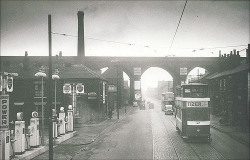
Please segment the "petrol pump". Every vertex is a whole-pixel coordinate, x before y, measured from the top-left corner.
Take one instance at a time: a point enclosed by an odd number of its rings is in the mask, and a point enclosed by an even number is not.
[[[56,109],[52,109],[52,115],[53,129],[53,138],[57,138],[58,135],[56,134],[58,133],[57,128],[57,118]]]
[[[25,121],[23,121],[23,114],[22,112],[18,112],[17,115],[17,121],[15,121],[15,153],[17,154],[21,154],[25,152]]]
[[[68,108],[68,132],[72,132],[73,130],[73,109],[72,105],[69,105]]]
[[[64,135],[62,134],[65,134],[65,116],[64,107],[61,107],[60,110],[59,117],[60,127],[59,128],[60,132],[59,130],[60,134]]]
[[[9,94],[6,92],[12,92],[13,90],[13,78],[14,76],[18,76],[18,74],[16,73],[0,72],[0,114],[1,112],[0,121],[0,160],[10,159],[10,147],[11,147],[10,143],[10,139],[9,120]]]
[[[34,111],[33,113],[32,111],[32,118],[30,120],[30,129],[31,127],[30,134],[31,134],[30,139],[30,146],[33,147],[38,147],[40,145],[40,141],[38,140],[40,140],[39,135],[40,137],[39,132],[39,123],[38,112]]]
[[[0,101],[1,107],[1,118],[0,116],[1,122],[0,140],[1,149],[0,152],[0,160],[9,159],[10,155],[10,139],[9,122],[9,118],[8,114],[9,110],[9,95],[1,95],[1,103]]]
[[[9,130],[7,131],[0,131],[0,137],[1,145],[0,158],[1,160],[10,159],[10,132]]]
[[[31,132],[31,126],[28,126],[26,132],[25,138],[26,138],[25,148],[26,150],[30,150],[31,148],[30,143],[30,139],[32,135]]]

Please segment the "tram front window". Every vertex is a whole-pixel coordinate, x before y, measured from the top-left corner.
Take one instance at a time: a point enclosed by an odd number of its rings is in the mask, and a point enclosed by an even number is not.
[[[192,109],[193,110],[189,110],[187,114],[187,120],[190,121],[202,121],[209,120],[209,114],[208,110]]]

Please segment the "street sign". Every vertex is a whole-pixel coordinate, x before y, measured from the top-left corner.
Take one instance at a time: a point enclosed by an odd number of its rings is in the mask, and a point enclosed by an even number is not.
[[[9,95],[0,95],[0,109],[1,107],[0,113],[1,111],[0,118],[0,129],[1,131],[5,130],[9,130]]]
[[[141,68],[134,68],[134,75],[141,75]]]
[[[63,93],[66,94],[71,94],[71,85],[69,84],[64,84],[63,89]]]
[[[187,68],[185,67],[181,68],[180,69],[180,75],[187,75]]]
[[[85,93],[84,92],[84,85],[81,84],[83,83],[78,83],[76,86],[76,93],[81,94]]]

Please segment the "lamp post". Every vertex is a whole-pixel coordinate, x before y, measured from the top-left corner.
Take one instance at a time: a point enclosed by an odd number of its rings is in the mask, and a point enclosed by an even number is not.
[[[56,94],[57,90],[56,86],[57,80],[60,78],[57,74],[59,73],[54,73],[56,74],[52,75],[52,79],[55,80],[55,105],[54,109],[56,110],[56,101],[57,103],[56,98],[57,98]]]
[[[42,105],[42,125],[41,140],[43,146],[44,144],[44,113],[43,98],[44,93],[43,86],[43,78],[46,77],[46,72],[45,74],[43,69],[40,69],[39,72],[38,72],[34,75],[37,77],[41,77],[42,79],[42,85],[41,90],[42,102],[41,107]]]

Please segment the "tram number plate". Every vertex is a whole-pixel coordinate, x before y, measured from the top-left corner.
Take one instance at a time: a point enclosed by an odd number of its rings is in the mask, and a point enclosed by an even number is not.
[[[187,107],[208,107],[208,103],[206,102],[187,102]]]

